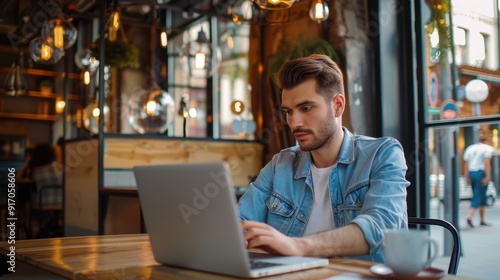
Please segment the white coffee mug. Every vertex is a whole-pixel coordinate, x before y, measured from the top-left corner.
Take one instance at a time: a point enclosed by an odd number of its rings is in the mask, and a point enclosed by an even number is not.
[[[433,239],[428,236],[428,232],[420,230],[411,229],[407,230],[389,230],[384,232],[384,251],[386,258],[386,264],[394,271],[396,275],[415,275],[424,269],[428,267],[437,256],[438,248],[438,243]],[[429,250],[430,245],[434,248],[430,251],[434,253],[430,257]]]

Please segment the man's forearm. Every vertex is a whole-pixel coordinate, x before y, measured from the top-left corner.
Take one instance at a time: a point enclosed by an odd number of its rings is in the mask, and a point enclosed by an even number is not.
[[[369,246],[365,239],[364,234],[357,224],[352,223],[343,227],[317,234],[299,238],[304,255],[311,256],[329,257],[338,256],[348,256],[365,255],[369,254]]]

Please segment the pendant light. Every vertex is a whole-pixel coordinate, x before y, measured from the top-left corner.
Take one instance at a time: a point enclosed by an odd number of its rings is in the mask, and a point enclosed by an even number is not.
[[[29,89],[28,88],[27,82],[22,72],[23,58],[23,54],[21,51],[20,56],[20,64],[13,63],[4,84],[5,94],[11,96],[17,96],[24,95],[28,94]]]
[[[77,37],[77,31],[74,25],[70,21],[66,20],[61,17],[57,17],[47,22],[42,26],[41,31],[41,37],[50,41],[51,40],[54,48],[59,49],[67,49],[71,47],[76,41]]]
[[[285,9],[289,8],[297,1],[293,0],[254,0],[255,3],[262,9],[272,10]]]
[[[328,4],[323,0],[312,0],[311,5],[309,11],[309,15],[312,20],[318,22],[316,23],[320,23],[328,19],[329,15],[329,11]]]
[[[175,106],[174,101],[170,94],[167,92],[158,88],[154,88],[147,90],[143,93],[132,96],[128,103],[129,110],[128,115],[129,123],[135,131],[142,134],[149,133],[157,133],[164,134],[174,121],[175,113]]]
[[[45,39],[40,36],[31,40],[29,47],[30,51],[31,57],[35,62],[42,64],[54,64],[58,62],[62,58],[63,54],[62,49],[58,49],[54,47],[52,42],[50,38]]]

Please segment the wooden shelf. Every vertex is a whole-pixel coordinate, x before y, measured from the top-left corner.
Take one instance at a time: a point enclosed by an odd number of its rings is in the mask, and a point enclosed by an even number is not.
[[[41,76],[48,77],[59,77],[64,78],[65,76],[65,72],[58,72],[45,70],[37,69],[23,69],[23,73],[27,75]],[[70,73],[69,72],[68,77],[72,79],[81,79],[81,75],[77,73]],[[10,71],[11,67],[0,67],[0,72],[7,73]]]
[[[44,93],[37,91],[30,91],[28,95],[19,96],[15,96],[3,95],[6,96],[16,98],[29,97],[42,98],[55,99],[59,97],[63,97],[62,94],[52,93]],[[82,99],[80,96],[75,94],[68,94],[68,99],[70,100],[74,100],[78,101]],[[5,94],[5,90],[4,89],[0,89],[0,94]]]
[[[12,113],[0,112],[0,118],[22,119],[27,120],[48,121],[56,121],[58,117],[57,115],[48,115],[36,114],[16,113]]]

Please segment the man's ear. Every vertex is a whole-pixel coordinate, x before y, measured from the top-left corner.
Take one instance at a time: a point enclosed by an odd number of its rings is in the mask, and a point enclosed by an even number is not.
[[[342,94],[336,94],[332,97],[332,101],[334,110],[335,117],[341,117],[345,109],[346,100],[344,95]]]

